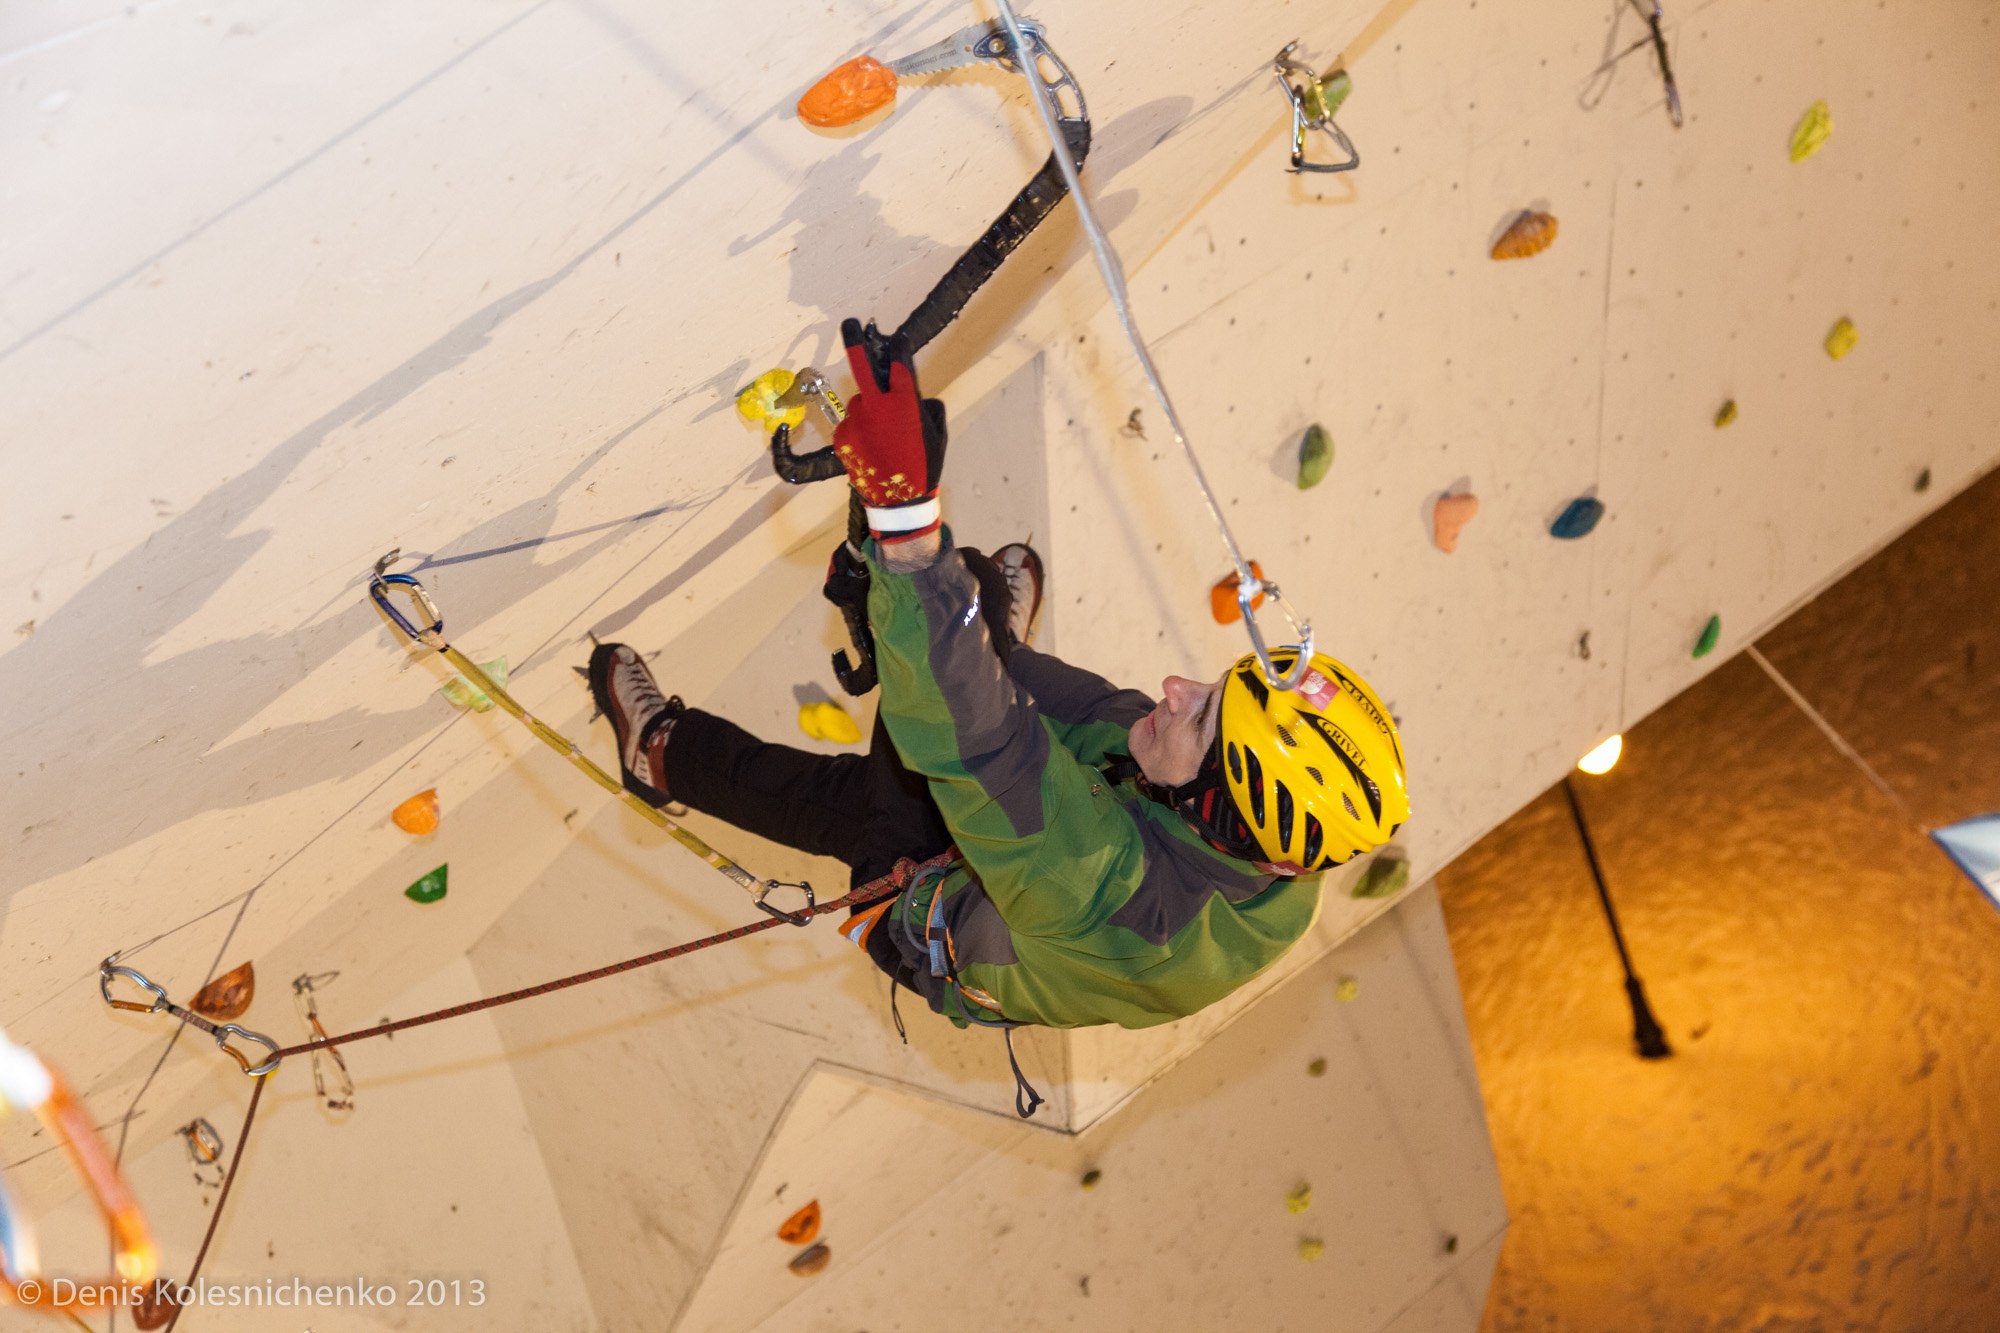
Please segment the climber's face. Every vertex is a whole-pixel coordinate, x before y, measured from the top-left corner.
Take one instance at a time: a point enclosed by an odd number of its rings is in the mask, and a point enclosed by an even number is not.
[[[1218,731],[1222,678],[1206,683],[1170,675],[1162,681],[1162,700],[1151,713],[1132,727],[1129,739],[1131,753],[1149,782],[1159,786],[1178,786],[1194,778]]]

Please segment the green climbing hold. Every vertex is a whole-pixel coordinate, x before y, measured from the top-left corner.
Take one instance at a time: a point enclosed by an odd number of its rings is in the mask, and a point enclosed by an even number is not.
[[[433,903],[445,897],[447,892],[448,865],[441,865],[411,884],[404,892],[407,897],[420,904]]]
[[[439,688],[439,693],[455,707],[481,713],[488,711],[493,707],[493,701],[485,692],[461,674]],[[480,669],[498,686],[504,688],[507,682],[508,668],[505,656],[480,664]]]
[[[1327,1060],[1323,1057],[1319,1057],[1312,1060],[1307,1067],[1307,1071],[1311,1077],[1322,1077],[1327,1070]]]
[[[1400,847],[1390,846],[1385,848],[1371,860],[1350,891],[1353,898],[1386,898],[1402,890],[1409,881],[1409,865],[1406,853]]]
[[[1320,424],[1314,422],[1305,432],[1300,443],[1297,485],[1300,490],[1311,489],[1323,480],[1333,461],[1334,451],[1330,436]]]
[[[1303,109],[1308,119],[1317,122],[1329,120],[1334,117],[1352,92],[1352,81],[1349,72],[1343,69],[1332,72],[1322,80],[1310,81],[1301,98]]]
[[[1704,658],[1717,646],[1721,630],[1721,621],[1719,615],[1711,615],[1692,650],[1691,656],[1696,659]]]
[[[1300,1183],[1287,1194],[1285,1201],[1286,1210],[1293,1215],[1302,1214],[1311,1207],[1312,1191],[1309,1183]]]

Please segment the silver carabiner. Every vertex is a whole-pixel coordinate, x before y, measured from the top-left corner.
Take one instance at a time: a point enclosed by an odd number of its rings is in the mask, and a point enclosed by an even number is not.
[[[1250,576],[1237,589],[1238,604],[1264,679],[1271,688],[1283,691],[1295,689],[1302,681],[1314,650],[1314,633],[1310,624],[1299,621],[1275,584]],[[1253,601],[1259,593],[1268,595],[1280,608],[1300,636],[1297,659],[1289,675],[1278,672],[1255,620]]]
[[[1289,171],[1293,173],[1336,173],[1356,169],[1360,163],[1359,152],[1333,119],[1339,98],[1329,99],[1328,85],[1345,76],[1342,70],[1324,80],[1311,67],[1291,58],[1299,43],[1294,40],[1281,49],[1273,61],[1274,75],[1292,110],[1293,128]],[[1328,134],[1347,156],[1347,160],[1336,163],[1314,163],[1306,161],[1305,136],[1308,128]],[[1287,75],[1299,75],[1303,81],[1295,85]]]
[[[105,1002],[115,1008],[136,1012],[155,1013],[171,1007],[171,1003],[164,989],[130,966],[114,965],[112,958],[108,958],[100,964],[100,992]],[[153,998],[147,1005],[116,998],[111,991],[112,981],[123,978],[150,993]]]

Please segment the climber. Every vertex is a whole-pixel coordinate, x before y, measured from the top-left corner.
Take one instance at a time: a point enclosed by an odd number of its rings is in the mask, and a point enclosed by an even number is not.
[[[875,637],[881,696],[869,754],[826,757],[767,743],[658,689],[641,655],[621,644],[600,645],[587,672],[599,707],[614,723],[626,787],[652,803],[680,802],[770,839],[847,862],[857,883],[956,846],[957,864],[851,916],[843,931],[889,975],[957,1024],[1146,1027],[1197,1012],[1267,968],[1307,931],[1318,906],[1320,871],[1384,844],[1408,816],[1403,760],[1390,712],[1355,673],[1318,653],[1298,690],[1272,690],[1249,655],[1211,682],[1167,676],[1159,702],[1026,646],[1040,592],[1039,562],[1006,549],[1010,570],[953,543],[936,496],[947,438],[943,403],[921,398],[906,345],[849,319],[841,329],[859,389],[834,444],[869,519],[867,612]],[[1296,664],[1296,648],[1273,654],[1281,674]]]

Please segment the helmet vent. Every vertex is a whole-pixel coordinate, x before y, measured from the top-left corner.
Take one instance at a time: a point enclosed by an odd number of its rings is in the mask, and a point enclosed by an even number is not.
[[[1312,778],[1316,785],[1323,787],[1326,785],[1324,776],[1318,768],[1308,765],[1305,769],[1306,773]]]
[[[1231,778],[1239,783],[1243,781],[1243,769],[1240,752],[1236,744],[1232,741],[1226,748],[1227,759]]]
[[[1254,751],[1246,751],[1244,756],[1247,768],[1247,787],[1251,805],[1250,813],[1254,824],[1261,828],[1265,823],[1266,818],[1263,773],[1261,766]]]
[[[1290,729],[1284,725],[1278,724],[1275,729],[1279,738],[1287,747],[1295,749],[1299,747],[1299,742]]]
[[[1310,870],[1315,867],[1323,849],[1323,828],[1317,819],[1308,813],[1305,819],[1304,849],[1301,864]]]
[[[1277,831],[1278,844],[1288,849],[1291,843],[1294,820],[1294,804],[1292,794],[1283,782],[1276,783]]]
[[[1360,817],[1358,811],[1352,801],[1345,792],[1341,792],[1341,800],[1347,814],[1351,819],[1358,821]]]

